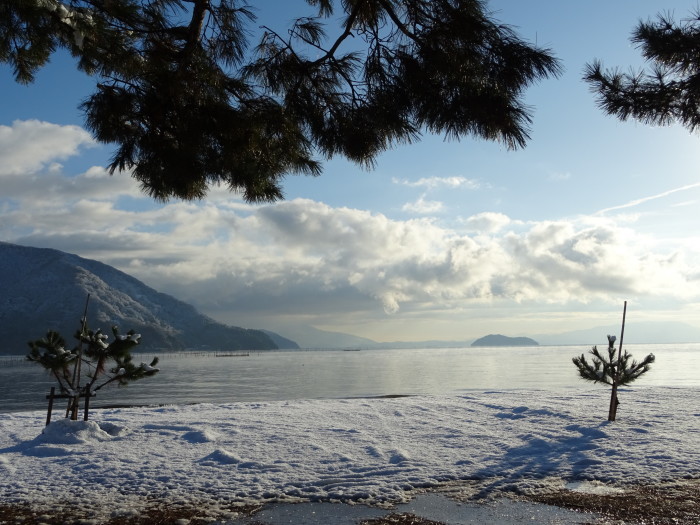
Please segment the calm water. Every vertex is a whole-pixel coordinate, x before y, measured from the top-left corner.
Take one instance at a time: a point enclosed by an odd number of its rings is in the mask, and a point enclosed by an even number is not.
[[[205,402],[265,401],[307,398],[338,398],[417,394],[456,394],[470,390],[513,389],[581,389],[602,388],[579,379],[570,358],[588,351],[589,346],[574,346],[337,351],[283,351],[251,352],[248,356],[224,357],[214,354],[163,354],[159,365],[161,372],[155,376],[133,383],[126,388],[104,387],[90,403],[95,407],[123,404],[179,404]],[[650,372],[635,384],[641,386],[673,386],[700,387],[700,343],[677,345],[627,345],[626,349],[638,360],[653,351],[657,359]],[[0,358],[0,412],[46,409],[45,395],[55,383],[38,365],[15,358]],[[153,354],[144,354],[143,361],[150,362]]]

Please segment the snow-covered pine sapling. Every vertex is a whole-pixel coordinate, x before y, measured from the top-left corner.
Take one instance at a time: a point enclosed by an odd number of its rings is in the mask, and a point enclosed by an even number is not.
[[[120,335],[117,325],[112,327],[114,340],[108,344],[108,336],[99,330],[94,332],[89,330],[83,335],[82,342],[87,345],[83,353],[86,362],[93,370],[87,375],[90,379],[85,387],[87,392],[95,392],[110,383],[114,382],[123,387],[132,381],[155,375],[159,370],[156,366],[158,362],[157,356],[148,364],[142,362],[137,366],[132,363],[131,349],[139,344],[141,335],[136,333],[132,330],[125,335]]]
[[[655,360],[654,354],[650,354],[639,363],[633,360],[631,355],[627,351],[617,350],[614,344],[617,338],[613,335],[607,335],[609,346],[606,354],[601,353],[595,345],[589,352],[592,356],[590,364],[584,354],[573,358],[573,362],[576,367],[581,378],[598,383],[603,383],[612,386],[614,399],[611,403],[612,409],[609,413],[609,420],[614,422],[616,415],[616,410],[619,403],[617,396],[617,387],[631,383],[650,370],[650,366]]]
[[[156,366],[158,362],[157,356],[148,364],[143,362],[136,366],[132,361],[131,350],[138,344],[141,336],[132,330],[125,335],[120,335],[118,328],[113,325],[112,330],[114,338],[110,343],[108,336],[99,330],[93,331],[88,329],[84,326],[76,332],[75,337],[79,342],[79,346],[70,351],[65,351],[65,341],[57,332],[49,331],[44,338],[29,343],[31,350],[27,358],[39,364],[51,372],[58,382],[61,393],[74,396],[72,402],[77,402],[80,396],[84,397],[93,395],[96,391],[111,383],[123,386],[132,381],[155,375],[159,370]],[[80,380],[79,374],[76,382],[76,368],[79,362],[87,368],[87,382],[81,387],[77,384]],[[69,410],[75,420],[77,412],[77,406],[75,410]],[[87,420],[88,414],[86,409],[85,417]]]

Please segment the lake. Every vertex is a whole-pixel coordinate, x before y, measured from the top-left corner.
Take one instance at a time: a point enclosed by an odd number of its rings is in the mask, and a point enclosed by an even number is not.
[[[342,398],[405,395],[457,394],[472,390],[527,390],[578,389],[582,391],[605,387],[579,379],[570,358],[589,351],[588,345],[568,346],[378,350],[345,351],[329,350],[255,351],[243,356],[212,353],[136,354],[134,362],[149,362],[155,354],[161,358],[159,374],[121,388],[111,385],[98,392],[90,405],[95,408],[120,404],[148,405],[202,403],[259,402],[272,400]],[[657,356],[652,370],[632,386],[700,387],[700,343],[666,345],[662,344],[626,345],[626,349],[639,361],[650,352]],[[9,412],[47,409],[45,396],[55,383],[39,366],[17,357],[0,357],[0,412]]]

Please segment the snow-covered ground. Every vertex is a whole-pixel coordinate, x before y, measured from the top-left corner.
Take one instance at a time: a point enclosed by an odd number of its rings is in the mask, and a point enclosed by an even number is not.
[[[609,390],[593,387],[589,393],[538,391],[488,391],[448,397],[415,397],[217,404],[95,410],[88,423],[63,420],[55,411],[55,421],[44,430],[45,412],[4,413],[0,425],[0,502],[28,502],[39,509],[67,503],[112,514],[140,512],[153,498],[175,504],[193,504],[216,508],[228,502],[253,502],[300,499],[381,503],[406,501],[412,489],[436,486],[443,482],[465,480],[465,485],[493,495],[502,490],[528,492],[559,488],[570,482],[590,481],[615,486],[700,476],[700,393],[697,389],[642,387],[621,390],[618,422],[606,422]]]

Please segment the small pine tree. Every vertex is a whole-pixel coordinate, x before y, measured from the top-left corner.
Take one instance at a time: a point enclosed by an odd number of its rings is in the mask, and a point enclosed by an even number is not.
[[[650,354],[639,363],[633,360],[631,355],[625,349],[623,353],[620,345],[619,353],[615,346],[616,337],[612,335],[607,335],[608,341],[607,355],[602,354],[595,345],[589,352],[593,357],[590,364],[583,353],[580,357],[574,357],[572,360],[581,378],[598,383],[603,383],[611,386],[613,390],[611,402],[611,409],[609,415],[609,421],[615,421],[617,407],[619,403],[617,396],[617,387],[631,383],[650,370],[650,366],[655,360],[654,354]]]
[[[71,396],[67,412],[73,419],[77,419],[79,401],[80,397],[89,397],[108,384],[115,382],[121,386],[142,378],[155,375],[159,370],[156,366],[159,358],[154,358],[150,364],[142,363],[138,366],[133,364],[131,352],[132,348],[139,344],[140,336],[132,330],[121,336],[116,326],[112,327],[114,341],[108,342],[109,337],[100,330],[90,331],[83,320],[81,327],[74,336],[80,343],[70,351],[65,349],[66,343],[63,337],[55,331],[49,331],[43,338],[29,342],[30,350],[27,359],[40,365],[51,373],[57,381],[61,394]],[[80,386],[82,364],[88,368],[86,384]],[[88,418],[87,408],[84,419]]]

